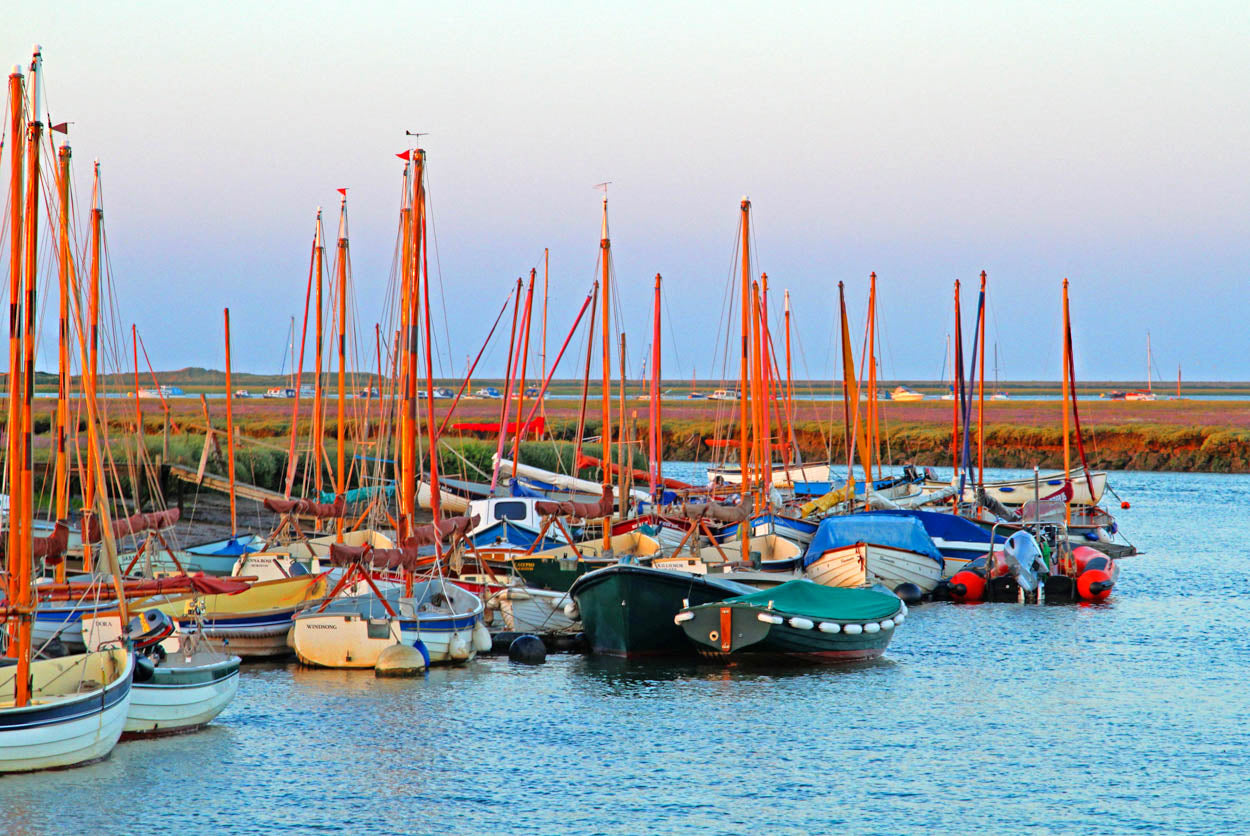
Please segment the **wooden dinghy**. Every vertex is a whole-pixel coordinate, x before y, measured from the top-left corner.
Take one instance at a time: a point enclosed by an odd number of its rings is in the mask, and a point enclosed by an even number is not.
[[[295,614],[326,595],[326,578],[320,573],[257,583],[242,592],[155,598],[136,601],[130,607],[137,611],[156,609],[175,619],[177,632],[163,643],[167,652],[172,653],[180,649],[180,634],[202,631],[209,640],[225,646],[230,652],[244,659],[284,656],[291,652],[287,640]],[[120,640],[118,618],[84,616],[84,635],[97,644]]]
[[[773,588],[681,610],[674,618],[701,655],[726,659],[743,657],[767,661],[789,660],[822,663],[840,663],[861,661],[881,656],[906,614],[905,603],[884,590],[831,588],[801,578]]]
[[[31,692],[28,704],[15,706],[16,665],[0,666],[0,773],[32,771],[81,765],[106,757],[120,739],[132,699],[132,680],[135,656],[125,648],[105,650],[30,662]]]
[[[804,572],[810,579],[827,586],[852,586],[861,583],[881,583],[891,590],[904,583],[914,583],[924,593],[933,592],[943,575],[943,557],[919,521],[913,517],[854,514],[827,518],[822,521],[804,558]]]

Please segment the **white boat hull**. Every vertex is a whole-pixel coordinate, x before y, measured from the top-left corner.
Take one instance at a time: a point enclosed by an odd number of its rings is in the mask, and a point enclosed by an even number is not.
[[[563,610],[573,599],[566,593],[518,588],[509,588],[497,594],[492,602],[497,603],[503,622],[504,629],[513,632],[543,634],[575,632],[581,628],[581,620],[570,618]]]
[[[14,666],[0,670],[0,773],[33,771],[82,765],[101,759],[110,753],[120,738],[132,698],[133,655],[125,651],[113,650],[99,653],[32,662],[32,675],[36,683],[33,704],[22,708],[12,708]],[[80,678],[73,668],[76,660],[110,655],[117,661],[109,664],[122,667],[108,682],[95,689],[66,695],[44,693],[68,677]],[[47,689],[40,687],[39,679],[52,679]],[[43,666],[53,673],[47,678],[38,673]],[[58,676],[55,671],[65,668],[70,670]]]
[[[813,581],[822,585],[832,587],[856,587],[865,585],[867,581],[866,557],[859,547],[854,546],[826,552],[817,560],[805,568],[805,575]]]
[[[825,585],[856,585],[845,583],[838,584],[827,582],[849,578],[852,562],[862,563],[865,579],[868,584],[880,583],[891,590],[904,583],[913,583],[924,593],[932,592],[942,578],[942,566],[930,556],[907,550],[866,543],[860,543],[826,551],[821,557],[806,568],[807,575],[814,580]]]
[[[126,735],[172,734],[192,731],[206,725],[218,716],[233,699],[238,690],[239,672],[236,666],[232,673],[214,681],[182,685],[135,683],[130,707],[123,730]]]
[[[787,466],[778,463],[773,465],[772,481],[775,486],[785,486],[795,482],[830,482],[830,465],[817,463],[805,464],[798,464]],[[710,468],[707,475],[709,485],[714,484],[717,476],[721,477],[726,485],[740,485],[742,481],[741,469],[736,467]]]

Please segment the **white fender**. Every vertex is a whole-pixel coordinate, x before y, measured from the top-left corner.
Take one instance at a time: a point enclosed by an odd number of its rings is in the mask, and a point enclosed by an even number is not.
[[[863,625],[863,631],[870,634],[874,634],[880,632],[881,628],[880,623],[872,622],[867,624]]]
[[[674,623],[679,624],[691,620],[694,616],[693,612],[685,611],[677,614],[674,618]]]
[[[841,625],[831,622],[821,622],[819,625],[819,630],[824,633],[835,634],[841,632]]]
[[[492,640],[488,629],[482,622],[478,622],[474,627],[472,634],[472,645],[474,650],[479,653],[485,653],[490,651],[492,647]]]
[[[783,623],[783,617],[772,615],[762,612],[758,613],[757,617],[760,622],[777,625]]]
[[[814,628],[814,622],[806,618],[798,617],[793,617],[789,619],[789,625],[795,629],[810,630]]]
[[[895,622],[891,619],[887,619],[880,622],[880,628],[884,630],[892,630],[895,626]]]
[[[865,630],[860,624],[848,624],[843,627],[844,634],[850,635],[859,635]]]

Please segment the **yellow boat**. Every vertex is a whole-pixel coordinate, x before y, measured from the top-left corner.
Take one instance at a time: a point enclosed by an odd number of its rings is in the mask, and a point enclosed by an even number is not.
[[[320,601],[327,593],[327,581],[324,573],[260,582],[237,594],[183,595],[175,597],[161,596],[130,602],[130,610],[137,613],[155,609],[169,615],[178,625],[177,633],[165,640],[175,650],[180,641],[178,634],[203,628],[203,634],[209,639],[226,646],[230,653],[245,659],[286,655],[290,650],[287,640],[295,614],[311,604]],[[117,611],[83,616],[83,636],[89,647],[95,647],[118,638],[120,623]]]

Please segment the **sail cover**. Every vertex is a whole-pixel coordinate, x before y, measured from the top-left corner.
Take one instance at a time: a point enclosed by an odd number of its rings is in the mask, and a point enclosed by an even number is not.
[[[943,564],[943,557],[919,520],[911,516],[894,516],[873,513],[829,517],[822,520],[804,556],[804,567],[811,565],[828,551],[862,543],[895,548],[911,551],[929,556],[939,564]]]

